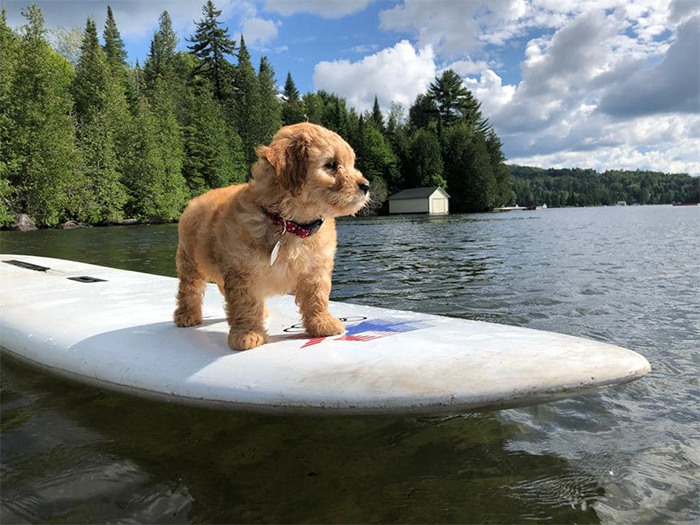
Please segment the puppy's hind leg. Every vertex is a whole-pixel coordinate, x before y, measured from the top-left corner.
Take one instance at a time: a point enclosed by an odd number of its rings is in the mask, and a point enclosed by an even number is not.
[[[174,313],[174,321],[177,326],[182,327],[186,327],[198,325],[202,323],[202,302],[204,293],[206,289],[206,280],[193,259],[179,246],[176,258],[179,281],[179,285],[177,297],[177,308]]]

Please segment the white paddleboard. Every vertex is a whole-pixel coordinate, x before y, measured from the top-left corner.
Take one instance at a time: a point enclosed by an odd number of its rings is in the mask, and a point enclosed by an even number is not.
[[[331,303],[331,313],[346,321],[347,333],[341,336],[311,339],[304,333],[293,297],[285,296],[268,300],[270,343],[246,352],[233,352],[226,346],[228,327],[217,286],[209,284],[204,303],[204,325],[180,329],[172,323],[177,279],[56,259],[0,254],[0,344],[4,353],[44,371],[106,389],[171,402],[222,409],[325,414],[426,414],[455,413],[536,404],[587,393],[637,379],[650,372],[646,358],[626,349],[586,339],[516,327],[342,303]]]

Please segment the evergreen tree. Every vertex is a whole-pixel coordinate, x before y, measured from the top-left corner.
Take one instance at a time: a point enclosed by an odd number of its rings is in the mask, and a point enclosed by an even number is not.
[[[387,123],[385,136],[396,158],[397,168],[397,175],[393,181],[389,181],[389,192],[393,193],[401,189],[406,189],[405,181],[402,175],[406,173],[410,168],[410,162],[409,158],[411,141],[408,132],[408,128],[405,120],[403,107],[400,104],[392,103]]]
[[[475,130],[468,123],[464,122],[454,126],[446,132],[445,149],[446,153],[445,168],[449,192],[453,199],[453,206],[457,211],[476,212],[482,212],[491,210],[497,201],[495,183],[491,162],[483,134]]]
[[[122,181],[122,174],[131,164],[130,157],[134,155],[131,143],[133,136],[132,122],[123,88],[119,81],[111,75],[107,60],[99,43],[95,24],[92,19],[88,19],[81,49],[81,54],[72,88],[79,128],[78,138],[80,147],[84,160],[84,169],[89,181],[92,194],[95,199],[95,210],[90,218],[94,222],[113,222],[123,219],[123,208],[127,201],[127,193]]]
[[[127,65],[126,61],[127,55],[124,45],[113,16],[112,8],[108,4],[107,11],[107,17],[103,34],[104,44],[103,48],[109,65],[114,70],[125,68]]]
[[[145,81],[143,71],[137,58],[134,69],[128,70],[128,76],[126,84],[127,88],[125,93],[132,115],[138,115],[142,95],[145,96]]]
[[[324,110],[322,115],[321,124],[325,127],[337,133],[342,137],[347,138],[350,131],[348,117],[348,112],[345,106],[345,101],[336,95],[323,92],[319,94],[326,99],[324,102]]]
[[[426,128],[437,132],[440,118],[438,107],[434,100],[430,97],[424,94],[419,94],[409,111],[409,121],[411,126],[414,130]]]
[[[443,175],[443,164],[439,139],[434,133],[425,129],[419,129],[412,136],[409,154],[409,169],[405,175],[408,188],[440,186],[444,188],[446,184]]]
[[[165,80],[158,80],[153,98],[153,110],[156,126],[156,135],[159,152],[163,162],[165,176],[160,187],[159,198],[156,202],[156,206],[152,213],[152,218],[167,221],[177,218],[187,202],[189,194],[182,172],[184,151],[180,133],[180,127],[175,117],[174,110]]]
[[[159,18],[159,29],[155,32],[151,43],[148,57],[143,69],[145,84],[149,90],[154,90],[158,78],[163,78],[171,81],[174,74],[174,63],[178,41],[177,36],[173,28],[171,19],[168,11],[163,11]]]
[[[385,133],[385,127],[384,118],[379,105],[378,102],[377,96],[375,95],[374,103],[371,116],[371,122],[380,132]]]
[[[214,90],[215,98],[222,103],[231,96],[228,88],[231,78],[231,66],[226,57],[235,54],[235,41],[229,38],[227,29],[222,27],[218,18],[221,14],[221,10],[216,10],[212,0],[208,0],[202,9],[203,17],[197,24],[195,35],[189,40],[192,44],[189,48],[194,55],[201,60],[193,72],[193,75],[199,74],[209,79]]]
[[[364,117],[360,123],[361,117],[357,112],[353,106],[347,113],[348,132],[346,137],[344,137],[354,150],[355,148],[356,156],[361,148],[361,145],[364,138],[362,135],[364,134]]]
[[[441,126],[450,126],[463,119],[475,126],[480,132],[486,132],[489,128],[488,123],[481,117],[480,104],[469,90],[464,86],[461,77],[453,70],[449,69],[444,72],[431,83],[428,90],[428,97],[435,102],[439,110]]]
[[[4,226],[12,222],[14,218],[12,211],[13,189],[10,183],[10,167],[8,163],[14,155],[11,149],[13,145],[13,137],[16,132],[13,119],[16,108],[16,102],[13,98],[12,88],[15,77],[15,73],[19,60],[19,43],[18,39],[7,23],[5,5],[3,4],[0,10],[0,58],[0,226]]]
[[[495,183],[494,194],[495,201],[493,206],[501,206],[507,204],[513,199],[512,190],[511,174],[509,169],[505,164],[505,157],[502,152],[502,142],[492,128],[486,135],[486,148],[489,154]]]
[[[316,93],[305,93],[302,98],[301,105],[304,109],[308,122],[319,124],[321,123],[323,112],[323,101]]]
[[[171,221],[177,218],[190,196],[182,171],[184,153],[178,126],[162,78],[156,81],[152,110],[144,96],[141,98],[136,118],[136,129],[133,147],[136,154],[127,177],[130,199],[128,211],[134,217],[155,222]]]
[[[245,182],[247,175],[247,168],[244,157],[242,140],[234,128],[226,125],[220,106],[214,98],[209,85],[194,86],[188,94],[183,131],[185,154],[183,171],[191,196],[196,196],[210,189],[227,186],[236,183]]]
[[[84,181],[74,169],[79,157],[75,144],[75,123],[71,115],[70,89],[72,77],[72,67],[64,57],[51,49],[47,41],[42,11],[34,4],[21,12],[29,23],[21,28],[21,39],[11,35],[4,16],[0,22],[0,63],[3,67],[0,73],[0,122],[2,126],[0,133],[0,195],[3,199],[2,211],[5,216],[10,205],[14,212],[27,213],[42,225],[54,225],[70,216],[74,203],[72,198],[81,191]]]
[[[258,159],[254,149],[262,142],[261,132],[262,128],[261,115],[261,91],[256,73],[250,61],[250,55],[247,49],[243,35],[241,35],[240,45],[237,64],[234,71],[234,86],[235,94],[234,119],[243,143],[245,160],[250,166]]]
[[[296,87],[290,72],[288,72],[285,83],[283,93],[282,116],[283,125],[289,125],[306,121],[304,109],[299,97],[299,93]]]
[[[379,130],[373,125],[362,125],[362,141],[360,147],[361,154],[357,157],[356,166],[371,183],[372,189],[372,201],[364,214],[376,213],[380,209],[387,197],[388,187],[393,186],[398,175],[396,160],[395,156]]]
[[[443,148],[444,170],[447,188],[451,197],[451,202],[450,207],[456,211],[464,211],[466,207],[467,196],[470,189],[467,184],[466,178],[467,160],[466,156],[474,134],[474,128],[465,122],[463,122],[445,131],[443,138]]]
[[[138,107],[139,89],[135,84],[135,79],[133,74],[129,71],[129,67],[126,61],[127,54],[110,6],[108,6],[107,18],[103,34],[104,45],[103,46],[104,52],[109,69],[113,77],[122,88],[131,112],[136,113]]]
[[[157,138],[158,132],[156,123],[146,98],[143,94],[138,100],[138,105],[135,110],[135,132],[133,144],[135,155],[124,180],[128,190],[128,201],[125,206],[126,214],[130,217],[145,220],[155,219],[157,215],[158,204],[166,176],[164,163],[159,151],[159,146]]]
[[[103,109],[108,81],[108,73],[104,54],[98,39],[95,22],[89,17],[83,35],[83,41],[81,45],[81,55],[76,68],[76,75],[73,87],[73,96],[75,103],[75,108],[79,119],[83,120],[92,117],[91,113],[99,113]]]
[[[127,191],[122,182],[119,170],[119,161],[116,149],[113,132],[107,118],[104,113],[97,113],[94,117],[81,123],[80,130],[80,147],[84,161],[83,170],[89,181],[89,191],[92,203],[88,207],[87,218],[90,223],[104,223],[117,222],[124,218],[124,207],[127,202]]]
[[[263,56],[260,61],[258,76],[258,82],[260,93],[260,132],[258,138],[260,143],[267,144],[282,125],[281,112],[281,106],[277,94],[277,90],[274,75],[274,71],[267,57]]]

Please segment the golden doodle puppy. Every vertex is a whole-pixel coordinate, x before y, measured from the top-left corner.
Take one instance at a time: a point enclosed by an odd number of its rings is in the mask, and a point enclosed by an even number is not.
[[[192,200],[180,218],[177,257],[179,284],[174,321],[177,326],[185,327],[202,324],[202,300],[207,280],[215,282],[224,296],[229,327],[228,343],[231,349],[246,350],[264,344],[268,337],[263,323],[267,312],[264,301],[269,296],[294,292],[306,331],[312,337],[337,335],[344,331],[344,324],[329,313],[328,306],[336,241],[335,217],[355,214],[369,201],[369,183],[354,166],[355,152],[339,135],[318,125],[302,123],[283,127],[274,137],[270,145],[256,148],[259,159],[252,169],[252,180],[248,183],[213,190]]]

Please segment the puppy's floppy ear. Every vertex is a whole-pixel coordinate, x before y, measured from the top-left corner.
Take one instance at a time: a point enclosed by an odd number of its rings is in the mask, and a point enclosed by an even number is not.
[[[267,161],[273,168],[277,177],[284,188],[293,193],[298,193],[305,180],[306,176],[308,157],[309,141],[305,135],[300,135],[282,139],[275,140],[270,146],[261,146],[256,149],[259,158]]]

